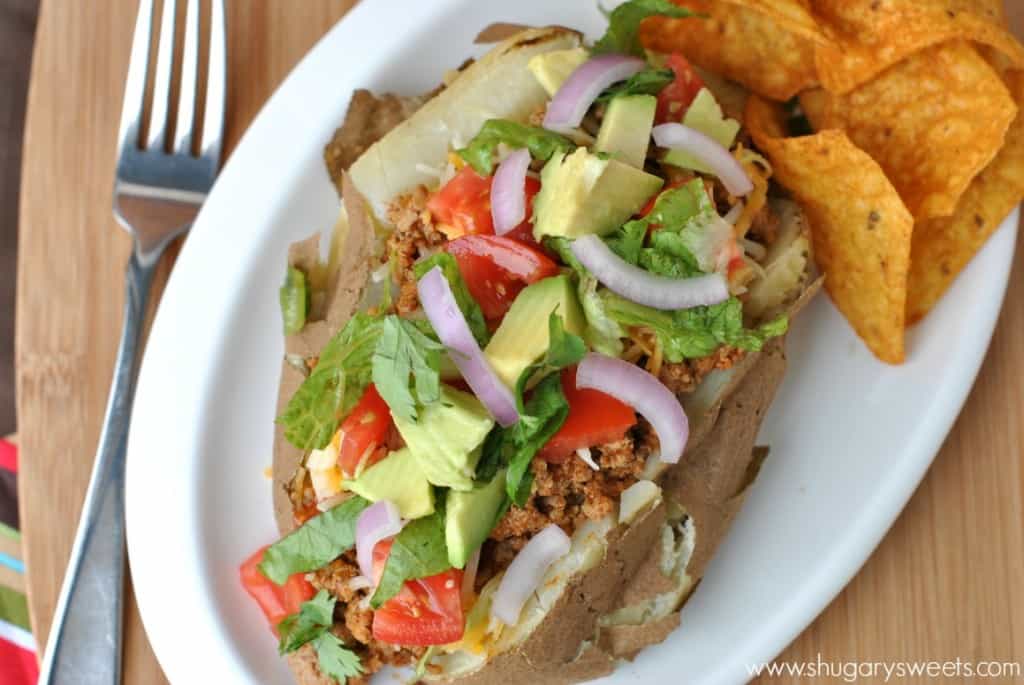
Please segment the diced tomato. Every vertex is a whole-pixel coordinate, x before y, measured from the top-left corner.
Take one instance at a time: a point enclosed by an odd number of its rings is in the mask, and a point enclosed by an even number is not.
[[[261,548],[240,566],[240,579],[244,588],[261,608],[275,633],[278,624],[288,615],[298,612],[302,603],[312,598],[316,591],[303,574],[296,574],[288,578],[283,586],[279,586],[262,574],[257,568],[268,546]]]
[[[680,122],[688,108],[700,90],[704,87],[704,83],[683,55],[674,53],[667,57],[667,65],[675,73],[675,79],[659,92],[656,114],[656,123]]]
[[[366,468],[386,456],[387,452],[378,448],[384,443],[392,418],[388,407],[377,391],[374,385],[370,384],[357,404],[341,425],[340,432],[341,438],[338,453],[338,465],[348,477],[354,476],[361,461],[366,457]]]
[[[580,389],[576,387],[576,371],[574,367],[562,372],[562,388],[569,405],[569,412],[565,422],[559,430],[539,451],[539,456],[549,462],[560,463],[569,458],[577,449],[591,447],[619,439],[636,423],[636,415],[630,406],[605,393],[591,389]]]
[[[312,518],[321,513],[317,507],[315,502],[311,502],[293,511],[293,518],[297,526],[300,526]]]
[[[465,622],[461,599],[462,571],[453,568],[436,575],[421,579],[406,582],[401,591],[374,612],[372,631],[374,639],[397,645],[424,646],[447,644],[461,639]],[[393,539],[379,542],[374,549],[373,560],[375,582],[379,582],[385,562],[392,546]]]
[[[472,167],[467,165],[460,170],[450,181],[429,199],[427,207],[433,217],[440,223],[447,236],[451,239],[465,235],[493,233],[493,224],[491,215],[490,192],[492,177],[481,177]]]
[[[558,273],[558,265],[540,250],[508,237],[488,235],[473,235],[459,238],[448,243],[446,248],[456,259],[470,293],[480,306],[485,317],[492,320],[501,318],[508,310],[518,293],[527,285]]]

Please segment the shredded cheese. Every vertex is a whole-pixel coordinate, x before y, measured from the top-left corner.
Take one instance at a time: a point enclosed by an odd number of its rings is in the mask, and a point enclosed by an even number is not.
[[[754,186],[753,190],[745,199],[745,205],[742,212],[734,225],[734,235],[740,238],[744,237],[752,224],[754,217],[763,209],[767,200],[768,182],[772,172],[771,166],[765,158],[739,144],[732,153],[747,174]]]

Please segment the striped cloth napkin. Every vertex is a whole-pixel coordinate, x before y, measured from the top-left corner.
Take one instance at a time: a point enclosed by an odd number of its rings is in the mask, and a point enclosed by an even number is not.
[[[21,538],[18,527],[16,476],[17,472],[17,450],[15,445],[7,440],[0,440],[0,685],[33,685],[38,679],[35,641],[30,631],[28,611],[24,590],[24,564],[21,557]]]

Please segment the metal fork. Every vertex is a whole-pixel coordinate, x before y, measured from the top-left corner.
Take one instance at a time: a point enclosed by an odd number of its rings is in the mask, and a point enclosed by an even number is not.
[[[79,525],[53,619],[39,681],[41,685],[61,684],[116,685],[121,682],[123,587],[125,564],[124,482],[127,438],[146,303],[154,271],[166,247],[189,229],[216,176],[220,160],[226,86],[226,41],[223,0],[211,0],[206,96],[198,156],[193,154],[199,59],[200,19],[198,0],[187,0],[176,125],[172,141],[168,113],[175,54],[176,0],[164,0],[153,79],[151,116],[145,141],[141,137],[154,10],[153,0],[141,0],[134,35],[120,127],[113,209],[117,221],[133,236],[133,249],[127,265],[123,328],[105,418]]]

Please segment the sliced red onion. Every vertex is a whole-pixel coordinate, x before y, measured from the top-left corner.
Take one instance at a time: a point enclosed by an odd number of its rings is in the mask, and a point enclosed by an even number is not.
[[[600,469],[599,465],[594,460],[590,448],[586,447],[576,449],[576,455],[594,471],[599,471]]]
[[[576,387],[595,389],[610,395],[631,406],[651,424],[658,437],[660,448],[659,460],[668,463],[677,463],[682,456],[689,434],[688,419],[675,395],[654,376],[643,369],[624,360],[590,352],[577,367]]]
[[[606,54],[589,59],[572,72],[570,76],[555,94],[548,106],[543,123],[544,128],[563,133],[579,127],[587,111],[598,95],[612,84],[629,78],[646,67],[646,63],[643,59],[615,54]]]
[[[719,303],[729,298],[728,283],[721,274],[715,273],[683,279],[666,278],[652,274],[619,258],[598,236],[591,234],[576,239],[570,246],[574,256],[603,284],[610,290],[633,302],[664,310],[675,310]]]
[[[502,578],[493,598],[490,614],[507,625],[515,625],[518,621],[523,605],[540,584],[550,565],[570,551],[572,541],[561,528],[555,524],[550,524],[531,538],[513,560]]]
[[[464,571],[461,592],[461,596],[464,608],[469,606],[475,593],[474,589],[479,563],[481,551],[479,546],[474,553],[469,558],[466,563]]]
[[[362,511],[356,522],[356,541],[357,561],[363,576],[373,578],[373,551],[378,542],[398,534],[404,526],[396,505],[388,500],[379,500]]]
[[[697,130],[678,123],[667,123],[653,127],[652,134],[655,143],[660,147],[682,150],[696,157],[710,167],[729,192],[735,196],[745,196],[753,190],[753,184],[740,164],[721,144]]]
[[[525,191],[526,175],[531,159],[530,151],[524,148],[513,151],[499,165],[495,173],[491,189],[491,207],[494,231],[501,236],[514,229],[526,219],[526,195]]]
[[[433,268],[419,280],[417,287],[420,301],[426,315],[442,343],[448,348],[450,357],[475,395],[487,408],[498,423],[504,427],[514,424],[519,418],[514,398],[510,390],[494,372],[472,334],[460,310],[447,280],[439,266]]]

